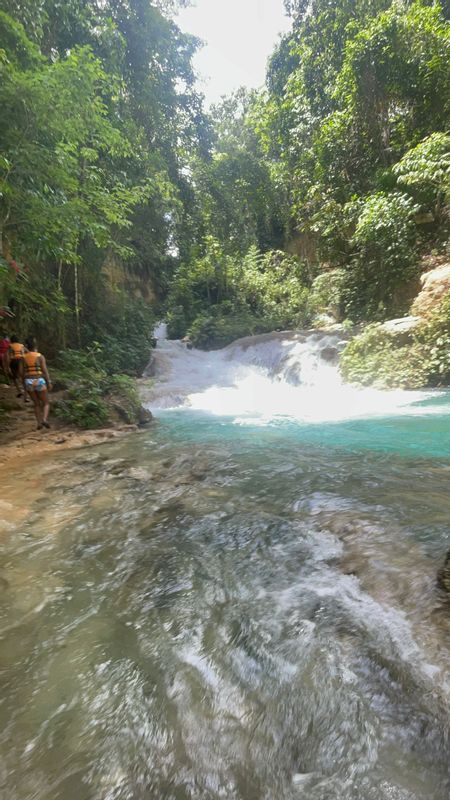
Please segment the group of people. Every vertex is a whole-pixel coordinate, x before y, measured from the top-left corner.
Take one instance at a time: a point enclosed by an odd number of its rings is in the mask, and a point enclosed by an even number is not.
[[[36,339],[32,337],[27,338],[24,343],[20,342],[18,337],[14,335],[8,336],[4,334],[0,337],[0,363],[6,379],[12,379],[17,391],[17,397],[24,397],[26,403],[29,397],[33,401],[38,430],[51,427],[48,419],[50,406],[49,401],[49,392],[52,387],[45,358],[38,350]]]

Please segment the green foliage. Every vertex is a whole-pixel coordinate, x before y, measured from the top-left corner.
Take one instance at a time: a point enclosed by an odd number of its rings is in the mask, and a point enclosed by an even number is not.
[[[259,255],[256,249],[251,249],[243,260],[237,279],[239,294],[257,316],[271,320],[272,329],[305,326],[310,319],[309,296],[309,275],[303,262],[280,251],[272,251]]]
[[[320,274],[315,279],[312,285],[311,295],[310,299],[311,307],[318,313],[331,313],[338,322],[343,316],[343,298],[345,289],[347,282],[347,272],[343,269],[335,269]]]
[[[97,388],[91,385],[85,384],[81,384],[75,388],[68,390],[67,398],[58,403],[55,410],[57,415],[66,422],[82,429],[93,429],[107,426],[109,419],[109,413],[107,405],[103,400],[101,391]]]
[[[419,186],[423,184],[427,184],[444,193],[448,191],[450,183],[450,135],[443,133],[434,133],[407,152],[393,169],[394,173],[398,176],[400,183],[409,186]]]
[[[415,225],[413,217],[416,210],[414,203],[407,195],[394,192],[389,194],[379,193],[367,197],[364,202],[356,201],[350,207],[355,216],[356,222],[352,243],[356,251],[351,263],[351,270],[344,293],[344,303],[347,316],[355,320],[365,319],[378,320],[407,311],[409,297],[403,298],[401,291],[403,286],[417,275],[417,254],[415,242]]]
[[[104,297],[108,298],[105,308],[97,312],[95,321],[91,319],[87,332],[86,345],[91,347],[96,353],[96,360],[108,374],[121,373],[133,376],[139,376],[147,365],[152,344],[155,315],[154,310],[140,298],[133,298],[124,292],[117,292],[113,298],[109,298],[105,290]]]
[[[433,213],[437,226],[426,235],[442,239],[445,234],[445,204],[448,200],[448,131],[450,116],[450,25],[438,3],[379,0],[343,0],[339,2],[294,0],[285,4],[293,20],[293,31],[282,40],[269,63],[267,90],[253,106],[249,116],[273,179],[282,184],[277,196],[284,205],[286,237],[311,245],[305,250],[311,265],[323,259],[325,268],[345,268],[347,276],[343,286],[343,312],[356,319],[380,319],[403,312],[409,303],[408,285],[415,273],[416,252],[423,246],[424,233],[414,222],[414,206]]]
[[[270,320],[264,320],[258,318],[247,309],[234,309],[230,303],[225,302],[211,308],[208,312],[198,315],[188,330],[189,339],[195,347],[208,350],[221,348],[239,338],[267,331],[273,329]]]
[[[427,364],[425,354],[417,344],[400,344],[398,338],[388,332],[379,324],[372,324],[360,335],[351,340],[342,353],[340,364],[342,374],[345,380],[356,385],[365,386],[371,385],[381,389],[399,388],[412,389],[420,388],[426,385],[428,379]]]
[[[107,375],[98,364],[93,352],[84,352],[73,350],[65,350],[60,356],[58,366],[52,370],[52,376],[56,386],[61,385],[66,386],[67,390],[63,399],[55,403],[55,413],[65,421],[78,427],[88,429],[105,426],[108,422],[109,415],[107,406],[103,398],[106,391],[106,385]]]
[[[101,371],[136,374],[146,363],[154,313],[134,298],[140,293],[166,310],[171,337],[190,336],[206,347],[250,332],[309,325],[314,312],[330,309],[339,318],[378,320],[405,311],[424,237],[444,239],[449,195],[450,31],[447,2],[380,0],[285,0],[294,27],[280,41],[269,63],[265,91],[239,90],[205,115],[196,88],[191,59],[199,43],[177,27],[175,13],[185,0],[80,0],[4,1],[0,15],[0,263],[0,301],[13,309],[15,326],[23,333],[36,332],[48,356],[68,344],[87,349]],[[435,226],[424,234],[415,221],[417,209],[433,214]],[[281,252],[285,246],[302,255],[298,260]]]
[[[46,0],[37,5],[24,0],[17,4],[5,0],[0,19],[0,254],[26,265],[27,286],[10,280],[3,267],[0,272],[0,296],[14,302],[15,326],[26,333],[37,332],[44,351],[50,354],[69,342],[85,347],[100,341],[110,368],[134,371],[142,366],[144,339],[133,330],[136,305],[117,301],[117,288],[126,294],[139,283],[146,295],[167,285],[176,251],[186,249],[182,237],[191,234],[191,196],[185,172],[187,164],[201,146],[207,128],[193,84],[192,57],[198,42],[180,31],[173,19],[178,0],[162,2],[73,0],[61,4]],[[122,271],[121,285],[111,287],[102,270],[113,254]],[[116,352],[115,337],[129,339],[128,354]],[[108,321],[120,322],[109,333]]]
[[[345,379],[352,383],[365,386],[374,385],[380,388],[406,388],[411,389],[429,386],[450,385],[450,293],[448,293],[431,317],[416,328],[409,336],[409,341],[404,342],[404,335],[389,333],[379,324],[369,325],[362,334],[354,338],[346,347],[341,358],[341,370]]]
[[[443,133],[434,133],[407,152],[393,168],[393,172],[397,177],[399,183],[411,189],[417,198],[426,206],[439,214],[440,208],[446,201],[450,201],[450,135]]]
[[[365,26],[347,43],[344,60],[335,95],[352,120],[352,124],[358,127],[360,136],[366,134],[365,154],[368,164],[389,164],[408,144],[433,130],[445,127],[450,109],[448,102],[450,85],[449,63],[450,49],[449,27],[441,18],[439,5],[428,6],[421,2],[413,2],[405,8],[403,3],[393,2],[389,8],[366,22]]]
[[[135,381],[127,375],[106,372],[104,361],[100,350],[94,349],[87,352],[67,350],[60,354],[58,367],[52,369],[53,377],[56,386],[65,386],[66,390],[62,399],[56,401],[56,414],[67,422],[81,428],[90,429],[109,425],[117,415],[122,422],[135,423],[139,420],[140,400]]]
[[[263,158],[260,144],[251,123],[253,107],[257,101],[255,93],[241,89],[212,109],[213,138],[210,157],[194,159],[192,165],[193,177],[197,190],[200,229],[219,242],[224,253],[244,255],[252,245],[264,250],[282,245],[283,231],[278,190],[272,178],[269,166]]]
[[[241,336],[259,332],[305,326],[311,319],[309,300],[309,276],[304,264],[294,257],[280,251],[261,252],[253,245],[243,257],[226,255],[216,240],[207,239],[205,256],[180,267],[175,277],[169,297],[168,332],[171,338],[181,338],[187,333],[195,344],[202,347],[219,346]]]

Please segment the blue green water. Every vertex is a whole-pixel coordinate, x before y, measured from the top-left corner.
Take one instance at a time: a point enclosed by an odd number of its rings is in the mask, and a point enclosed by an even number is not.
[[[282,446],[283,442],[292,442],[357,451],[367,450],[428,458],[450,459],[450,392],[442,392],[434,398],[418,402],[410,409],[415,413],[363,419],[352,419],[335,422],[303,423],[286,419],[279,419],[263,425],[242,422],[236,423],[233,417],[220,417],[202,412],[195,412],[184,409],[158,413],[157,417],[166,428],[167,435],[175,440],[179,437],[181,441],[216,442],[223,440],[235,440],[273,445],[276,441]]]

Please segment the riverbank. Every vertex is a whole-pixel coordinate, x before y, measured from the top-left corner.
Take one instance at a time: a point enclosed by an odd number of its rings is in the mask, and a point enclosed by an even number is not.
[[[16,398],[15,387],[2,384],[0,388],[0,408],[2,412],[0,418],[0,470],[23,457],[29,458],[67,449],[76,449],[99,444],[105,441],[117,439],[129,434],[139,432],[142,428],[136,423],[128,423],[118,420],[107,427],[100,427],[93,430],[83,430],[50,413],[51,430],[36,430],[36,423],[32,403],[25,404],[22,398]],[[64,393],[58,392],[51,395],[52,403],[60,401]]]

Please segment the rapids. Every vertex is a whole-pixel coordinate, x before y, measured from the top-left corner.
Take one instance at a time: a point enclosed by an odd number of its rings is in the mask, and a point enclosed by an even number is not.
[[[156,379],[156,385],[144,392],[144,399],[152,410],[184,407],[220,416],[233,417],[237,423],[271,423],[282,420],[303,423],[339,422],[355,418],[384,417],[391,415],[421,416],[442,413],[442,404],[450,411],[450,401],[446,393],[430,392],[383,391],[374,389],[360,389],[344,384],[338,368],[339,354],[348,342],[339,334],[320,332],[290,332],[267,334],[242,339],[219,351],[207,352],[187,348],[183,342],[169,341],[165,338],[165,325],[156,328],[158,346],[152,358],[152,373]]]
[[[450,394],[360,391],[342,385],[337,366],[342,337],[321,333],[279,334],[243,340],[217,353],[200,353],[160,337],[151,368],[156,378],[143,384],[144,399],[156,417],[154,427],[126,439],[46,459],[34,458],[3,475],[0,574],[0,789],[7,800],[433,800],[448,800],[450,793],[449,740],[449,603],[436,586],[436,575],[449,545],[450,495]]]

